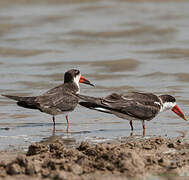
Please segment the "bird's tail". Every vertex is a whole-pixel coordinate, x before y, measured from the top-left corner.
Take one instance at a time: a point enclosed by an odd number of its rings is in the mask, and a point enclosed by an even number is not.
[[[90,109],[102,112],[112,114],[109,109],[106,109],[94,103],[88,102],[79,102],[80,105]]]
[[[89,102],[97,104],[101,104],[101,98],[97,98],[89,96],[81,95],[82,94],[77,94],[78,97],[83,100]]]
[[[98,98],[87,96],[82,95],[78,94],[77,96],[81,99],[85,101],[79,102],[80,105],[90,109],[106,113],[108,113],[112,114],[109,108],[105,108],[102,104],[101,106],[101,98]]]
[[[1,95],[3,96],[11,99],[16,100],[18,105],[23,107],[26,108],[35,109],[39,109],[39,104],[35,101],[36,99],[36,97],[23,97],[8,95]]]

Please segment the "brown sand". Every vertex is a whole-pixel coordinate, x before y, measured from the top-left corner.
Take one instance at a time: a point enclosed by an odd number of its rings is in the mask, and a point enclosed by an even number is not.
[[[189,176],[189,140],[180,138],[175,139],[171,139],[159,137],[155,137],[147,139],[142,138],[140,139],[129,137],[124,139],[124,142],[96,144],[96,145],[85,142],[82,142],[78,147],[72,148],[65,147],[62,141],[58,140],[50,144],[39,143],[35,143],[29,146],[27,153],[12,157],[1,153],[0,158],[0,178],[13,180],[16,179],[22,180],[23,179],[43,179],[43,178],[60,180],[67,179],[65,180],[74,179],[93,179],[97,180],[102,179],[115,179],[117,180],[135,178],[139,179],[154,176],[160,176],[164,179],[170,178],[171,179],[176,179],[180,176],[186,180]],[[2,157],[7,157],[2,159]]]

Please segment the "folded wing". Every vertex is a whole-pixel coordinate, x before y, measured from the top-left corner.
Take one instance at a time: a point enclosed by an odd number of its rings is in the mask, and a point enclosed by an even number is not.
[[[81,99],[85,101],[86,102],[80,102],[79,104],[85,107],[99,111],[109,113],[115,114],[116,116],[116,113],[121,113],[137,119],[144,120],[149,120],[155,117],[158,112],[159,112],[160,106],[159,98],[156,96],[152,94],[138,93],[133,93],[125,95],[122,95],[114,93],[104,98],[96,98],[82,95],[78,95]],[[156,101],[159,103],[154,103],[154,100]]]

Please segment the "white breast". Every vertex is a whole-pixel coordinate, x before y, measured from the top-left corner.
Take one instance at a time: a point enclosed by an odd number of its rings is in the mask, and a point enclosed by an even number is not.
[[[79,76],[78,74],[75,78],[74,76],[74,82],[77,86],[78,87],[78,91],[75,93],[78,94],[80,93],[80,87],[79,83],[81,75],[80,73]]]

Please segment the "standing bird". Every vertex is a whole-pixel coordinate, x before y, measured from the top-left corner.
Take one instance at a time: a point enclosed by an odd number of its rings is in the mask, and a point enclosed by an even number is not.
[[[69,128],[68,112],[73,111],[78,103],[79,99],[76,95],[80,92],[80,88],[79,83],[82,83],[94,86],[93,84],[82,76],[81,77],[80,71],[75,69],[71,69],[64,74],[64,84],[62,84],[54,88],[39,96],[29,97],[23,97],[7,95],[1,95],[17,101],[17,105],[24,107],[24,108],[37,109],[41,111],[52,115],[52,117],[54,128],[55,126],[55,115],[62,114],[66,113],[67,127],[67,132]]]
[[[187,121],[184,115],[177,105],[176,100],[173,96],[169,95],[163,95],[157,96],[151,93],[146,93],[132,92],[134,93],[129,93],[125,95],[114,93],[104,98],[98,98],[81,95],[76,95],[81,99],[85,101],[86,102],[79,102],[79,104],[85,107],[102,112],[113,114],[120,118],[126,119],[130,121],[131,130],[133,131],[133,127],[132,120],[140,120],[142,121],[143,129],[143,135],[145,135],[145,129],[146,129],[144,120],[148,121],[152,119],[160,112],[171,109],[174,112],[179,116],[186,121]]]

